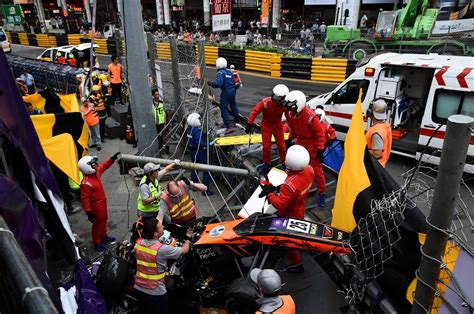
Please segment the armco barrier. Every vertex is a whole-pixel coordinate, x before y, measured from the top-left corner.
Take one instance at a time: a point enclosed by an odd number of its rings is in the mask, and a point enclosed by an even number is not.
[[[21,45],[29,45],[29,43],[27,33],[20,33],[18,34],[19,40]]]
[[[254,51],[246,50],[245,53],[245,70],[253,70],[257,71],[271,73],[271,58],[279,55],[277,53],[265,52]]]
[[[341,82],[345,80],[346,76],[347,60],[345,59],[334,59],[316,58],[312,58],[311,80],[316,81],[337,82]]]
[[[38,46],[38,42],[36,34],[27,34],[27,36],[28,42],[30,46]]]
[[[241,70],[245,69],[246,63],[246,55],[245,50],[235,49],[223,48],[219,48],[218,51],[218,56],[221,57],[225,58],[227,61],[228,66],[233,65],[234,65],[236,69],[240,69]]]
[[[96,53],[101,54],[109,54],[107,47],[107,40],[105,39],[96,39],[95,38],[94,43],[98,45],[100,47],[95,48]]]
[[[295,78],[304,79],[311,79],[312,65],[312,58],[303,58],[281,57],[281,77]]]
[[[57,47],[59,46],[57,41],[56,36],[52,35],[48,35],[50,47]]]
[[[68,44],[71,45],[79,45],[81,42],[81,38],[84,36],[80,34],[69,34],[67,35],[68,39]]]
[[[18,33],[9,32],[9,37],[8,37],[11,43],[16,44],[20,44],[20,40],[18,34]]]
[[[171,53],[170,44],[168,43],[157,43],[156,45],[157,53],[157,57],[158,59],[167,60],[171,60]]]
[[[67,35],[58,35],[54,36],[56,37],[56,42],[58,46],[64,46],[69,45],[68,39]]]

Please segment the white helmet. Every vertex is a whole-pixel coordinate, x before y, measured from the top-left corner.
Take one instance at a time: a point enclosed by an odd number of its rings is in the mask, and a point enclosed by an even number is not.
[[[387,104],[385,100],[383,99],[378,99],[372,102],[372,113],[375,119],[380,120],[386,120],[387,118]]]
[[[290,111],[291,110],[298,112],[298,113],[302,111],[306,105],[306,97],[303,92],[296,90],[288,93],[285,98],[286,104],[286,105]]]
[[[84,156],[79,160],[78,165],[79,169],[83,175],[89,175],[93,174],[97,171],[96,170],[93,165],[98,163],[98,158],[95,156]]]
[[[292,171],[300,171],[304,169],[309,165],[310,157],[308,151],[303,146],[299,145],[292,145],[287,151],[285,160],[285,164],[288,169]]]
[[[225,58],[221,57],[220,57],[216,59],[216,68],[219,69],[226,68],[227,66],[227,60]]]
[[[192,127],[197,127],[197,128],[201,126],[200,115],[197,113],[192,113],[188,115],[187,120],[188,125]]]
[[[319,118],[320,122],[324,122],[325,120],[326,115],[324,110],[320,108],[317,108],[315,111],[316,114]]]
[[[287,86],[283,84],[279,84],[275,86],[274,87],[272,93],[272,98],[275,102],[276,101],[282,102],[285,98],[285,97],[289,92],[289,90]]]
[[[250,273],[250,277],[252,281],[256,283],[262,292],[266,295],[273,295],[279,291],[282,287],[281,278],[275,270],[271,269],[264,269],[254,268]]]

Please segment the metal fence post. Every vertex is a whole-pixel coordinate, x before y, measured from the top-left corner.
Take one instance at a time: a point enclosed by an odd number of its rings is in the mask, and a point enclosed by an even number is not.
[[[171,53],[171,67],[173,80],[173,84],[175,108],[178,108],[182,101],[181,88],[181,84],[179,72],[178,48],[175,36],[169,36],[170,47]],[[178,121],[182,121],[183,116],[182,115],[182,110],[180,110],[177,115],[178,117]]]
[[[439,170],[436,180],[436,185],[433,198],[431,211],[427,221],[429,225],[425,243],[421,248],[422,254],[422,258],[419,269],[417,270],[418,280],[414,299],[414,303],[411,312],[413,314],[424,314],[430,311],[435,295],[435,287],[440,270],[440,261],[445,249],[448,235],[444,230],[447,230],[451,224],[456,200],[459,190],[468,148],[474,123],[474,119],[467,116],[458,115],[454,115],[448,118],[446,135],[443,147]]]
[[[154,36],[149,32],[146,33],[147,37],[148,56],[149,60],[149,72],[152,79],[152,89],[156,88],[157,87],[156,76],[154,75],[155,71],[156,53],[156,44],[154,38]]]
[[[209,88],[207,84],[207,76],[205,56],[205,45],[204,41],[198,41],[197,46],[198,44],[198,63],[200,74],[199,86],[202,86],[202,92],[204,113],[203,122],[203,131],[208,133],[208,117],[209,113],[208,100],[208,92]]]

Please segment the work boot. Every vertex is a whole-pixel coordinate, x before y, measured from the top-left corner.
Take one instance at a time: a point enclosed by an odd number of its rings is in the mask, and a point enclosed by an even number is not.
[[[302,273],[304,272],[304,268],[302,263],[300,264],[295,265],[291,264],[289,265],[284,268],[283,271],[289,273]]]
[[[107,236],[103,236],[102,238],[102,242],[104,243],[108,243],[113,242],[117,239],[113,237],[112,237],[105,235]]]
[[[104,252],[106,250],[105,246],[101,243],[96,245],[95,246],[95,250],[98,252]]]
[[[324,208],[325,206],[325,194],[323,193],[319,193],[318,203],[318,207],[320,208]]]

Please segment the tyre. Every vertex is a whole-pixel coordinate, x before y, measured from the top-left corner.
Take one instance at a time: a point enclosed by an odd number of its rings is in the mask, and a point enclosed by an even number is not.
[[[257,292],[257,288],[254,282],[249,278],[237,278],[229,285],[225,292],[225,301],[226,309],[227,313],[234,314],[253,314],[257,311],[259,307],[256,302],[259,297]]]
[[[465,55],[463,50],[461,47],[453,45],[447,44],[446,46],[442,45],[438,46],[433,48],[430,52],[434,53],[438,53],[440,55],[448,55],[459,56],[463,56]]]
[[[350,45],[348,50],[348,54],[347,55],[349,59],[359,61],[363,59],[369,55],[374,53],[375,52],[373,46],[367,43],[362,43],[358,42],[360,43],[355,43]]]

